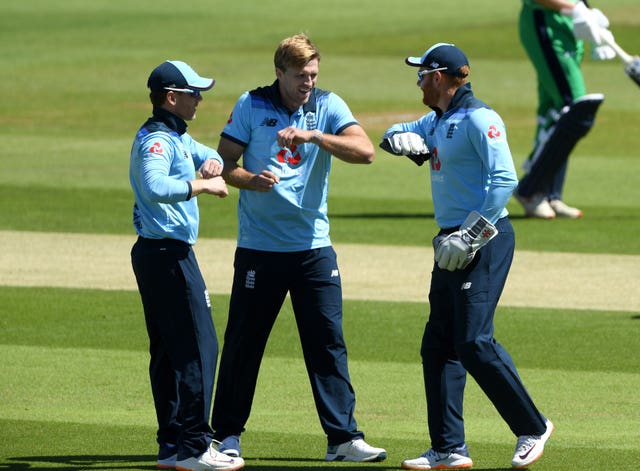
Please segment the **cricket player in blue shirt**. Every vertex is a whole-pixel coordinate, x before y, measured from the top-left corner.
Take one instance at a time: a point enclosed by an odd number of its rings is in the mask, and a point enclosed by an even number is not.
[[[137,132],[131,151],[130,162],[130,182],[135,197],[133,221],[138,237],[131,251],[132,263],[143,305],[150,344],[149,374],[158,423],[157,440],[159,447],[157,468],[187,471],[214,470],[235,470],[244,467],[243,458],[231,457],[219,452],[212,446],[213,432],[209,424],[218,349],[209,296],[192,248],[198,236],[199,214],[196,196],[204,193],[222,197],[229,195],[221,174],[224,162],[216,151],[192,139],[186,131],[186,121],[195,119],[196,109],[202,99],[201,92],[212,89],[214,79],[200,77],[189,65],[180,61],[166,61],[154,69],[147,80],[154,113]]]
[[[316,88],[319,70],[320,55],[315,45],[303,33],[280,41],[274,57],[276,80],[273,84],[244,93],[238,100],[222,133],[218,150],[225,160],[224,178],[231,185],[240,188],[238,211],[239,225],[229,315],[214,403],[212,423],[216,439],[221,440],[220,451],[233,456],[240,456],[240,436],[249,417],[260,365],[269,334],[288,292],[292,303],[317,412],[328,441],[327,461],[380,461],[386,457],[386,450],[368,445],[354,418],[355,396],[349,377],[346,348],[342,330],[342,303],[341,280],[335,253],[331,244],[327,211],[328,178],[333,156],[349,163],[366,164],[373,162],[374,146],[343,100],[336,94]]]
[[[406,64],[418,68],[418,85],[423,93],[423,104],[434,110],[415,121],[395,124],[383,136],[381,147],[394,155],[406,155],[418,164],[429,163],[435,219],[441,230],[434,239],[435,258],[429,296],[430,314],[423,336],[421,350],[431,448],[419,457],[403,461],[402,468],[415,470],[471,468],[472,464],[465,441],[463,417],[463,397],[467,371],[473,377],[517,437],[516,450],[512,460],[512,467],[523,468],[537,460],[542,454],[544,445],[553,430],[553,424],[538,411],[519,377],[511,357],[493,336],[493,320],[496,307],[507,278],[514,252],[515,239],[505,206],[518,182],[502,119],[487,105],[475,98],[467,79],[470,70],[466,55],[453,44],[439,43],[429,48],[421,57],[407,57]]]

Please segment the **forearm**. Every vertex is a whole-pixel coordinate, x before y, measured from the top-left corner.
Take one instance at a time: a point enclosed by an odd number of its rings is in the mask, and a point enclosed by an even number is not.
[[[253,189],[252,181],[257,175],[241,167],[234,161],[225,161],[224,169],[222,175],[228,185],[241,189]]]
[[[534,0],[537,4],[547,9],[559,12],[570,12],[574,7],[576,3],[566,0]]]
[[[364,164],[369,164],[373,162],[375,154],[374,146],[366,135],[337,135],[322,133],[316,133],[310,141],[317,145],[339,159],[349,163]]]
[[[262,192],[267,192],[271,190],[273,186],[279,183],[279,177],[274,173],[266,169],[262,170],[258,175],[237,165],[237,161],[225,161],[225,168],[223,172],[223,176],[228,184],[240,189],[257,191]]]

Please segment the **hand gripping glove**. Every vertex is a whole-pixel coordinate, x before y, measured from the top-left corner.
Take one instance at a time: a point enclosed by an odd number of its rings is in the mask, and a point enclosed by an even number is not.
[[[604,19],[608,22],[605,16],[598,10],[599,14],[588,8],[583,1],[579,1],[570,12],[573,19],[574,36],[578,39],[586,41],[590,41],[599,47],[602,43],[599,32],[601,27],[599,23]]]
[[[404,132],[384,136],[379,146],[386,151],[395,155],[402,155],[406,156],[420,166],[429,159],[431,155],[427,146],[423,138],[418,134],[410,132]]]
[[[472,211],[465,220],[458,231],[445,236],[441,235],[434,238],[435,260],[440,268],[450,271],[466,268],[473,259],[476,252],[498,234],[496,227],[476,211]]]

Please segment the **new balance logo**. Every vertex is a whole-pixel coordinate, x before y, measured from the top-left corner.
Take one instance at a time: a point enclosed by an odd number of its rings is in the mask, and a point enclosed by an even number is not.
[[[277,118],[271,118],[265,117],[261,124],[261,126],[275,127],[277,124]]]
[[[471,282],[466,282],[462,284],[461,289],[462,290],[467,290],[471,288],[472,284]]]
[[[333,269],[331,273],[331,277],[339,277],[339,270],[337,269]]]

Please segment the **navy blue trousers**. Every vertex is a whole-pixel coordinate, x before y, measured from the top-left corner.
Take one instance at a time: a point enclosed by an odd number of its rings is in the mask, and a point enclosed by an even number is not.
[[[209,423],[215,371],[218,353],[218,344],[212,317],[209,297],[197,261],[190,245],[180,241],[168,239],[155,240],[139,238],[131,250],[132,263],[143,305],[148,335],[150,356],[149,373],[158,424],[157,440],[160,445],[177,444],[178,460],[201,454],[208,447],[213,435]]]
[[[287,294],[290,295],[305,362],[320,423],[327,436],[329,446],[364,436],[358,430],[354,416],[355,396],[348,371],[347,352],[342,331],[342,290],[336,255],[331,246],[306,251],[286,253],[259,251],[241,248],[236,249],[234,266],[235,270],[230,305],[228,322],[225,334],[214,404],[212,422],[216,440],[241,433],[250,415],[260,366],[269,335]]]
[[[510,355],[495,339],[493,322],[496,307],[506,281],[514,254],[515,238],[509,218],[503,218],[495,224],[500,233],[476,254],[471,264],[463,270],[447,271],[434,264],[429,295],[430,313],[424,332],[421,349],[431,445],[436,451],[447,452],[463,444],[465,440],[463,417],[463,398],[467,372],[472,376],[503,418],[515,435],[539,435],[545,432],[545,419],[535,406],[520,378]]]

